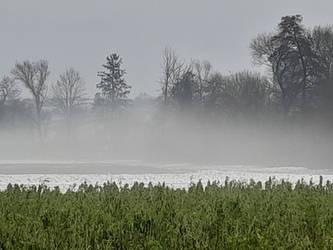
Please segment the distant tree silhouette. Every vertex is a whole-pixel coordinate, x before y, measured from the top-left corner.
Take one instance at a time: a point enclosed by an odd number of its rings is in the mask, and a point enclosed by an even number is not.
[[[106,102],[105,103],[109,105],[113,109],[122,107],[126,104],[128,95],[130,92],[131,87],[126,82],[124,78],[126,71],[122,67],[122,60],[118,54],[114,53],[106,58],[106,64],[102,65],[105,70],[98,72],[98,77],[100,77],[100,81],[97,85],[97,89],[101,90],[101,95],[105,98]]]
[[[173,50],[169,48],[165,48],[163,54],[162,71],[163,75],[161,80],[163,101],[164,105],[166,105],[170,104],[170,99],[171,91],[174,87],[174,86],[180,79],[183,73],[184,69],[184,64],[179,58]]]
[[[82,101],[86,91],[83,81],[78,71],[76,71],[72,68],[68,68],[64,73],[59,76],[59,79],[52,87],[53,92],[52,101],[56,108],[60,110],[63,114],[67,124],[67,128],[70,132],[72,116],[74,112],[77,107]]]
[[[39,132],[41,132],[41,118],[42,109],[46,99],[47,95],[47,79],[50,73],[48,67],[48,62],[45,60],[41,60],[36,62],[25,61],[21,63],[17,63],[12,71],[12,73],[15,79],[23,83],[25,87],[29,90],[33,97],[35,103],[36,117],[37,124]]]
[[[316,66],[315,67],[316,59],[316,55],[312,47],[312,42],[310,34],[308,34],[302,24],[302,16],[298,15],[294,16],[288,16],[282,17],[281,21],[278,26],[278,34],[273,37],[273,42],[277,43],[275,50],[271,56],[274,57],[277,53],[279,57],[281,54],[287,62],[286,63],[287,67],[292,66],[294,78],[293,79],[301,90],[302,98],[301,109],[304,111],[307,102],[306,97],[307,97],[306,93],[307,89],[311,87],[311,83],[310,78],[315,74]],[[299,74],[299,80],[295,79]]]
[[[205,93],[206,89],[209,84],[210,79],[212,71],[212,65],[207,61],[199,62],[201,61],[197,61],[193,63],[193,70],[195,81],[194,91],[195,97],[194,95],[195,100],[198,104],[202,106],[204,104],[205,100]]]
[[[16,80],[7,76],[5,76],[1,79],[0,84],[0,105],[4,105],[9,98],[12,99],[17,99],[18,96],[20,92],[16,86],[15,81]]]
[[[313,48],[313,44],[311,36],[302,25],[302,17],[298,15],[282,17],[276,34],[260,34],[252,41],[250,46],[254,62],[258,64],[269,66],[271,70],[273,78],[272,80],[274,84],[278,85],[281,93],[281,102],[285,114],[288,115],[292,106],[295,104],[300,93],[301,95],[301,110],[304,111],[307,103],[307,90],[311,88],[315,82],[311,81],[315,78],[318,66],[318,58]]]
[[[217,112],[222,112],[233,116],[237,116],[257,118],[261,115],[264,115],[267,110],[270,109],[271,103],[272,87],[269,81],[264,77],[262,77],[257,73],[246,71],[224,76],[218,72],[212,75],[205,90],[205,106],[207,107],[206,111]]]
[[[190,107],[192,103],[193,105],[194,88],[195,84],[194,77],[195,76],[192,71],[192,67],[188,66],[187,68],[182,74],[179,79],[175,82],[170,91],[171,97],[176,104],[180,106],[179,107],[183,108]]]
[[[315,103],[323,114],[331,120],[333,120],[333,116],[332,112],[333,108],[333,26],[328,26],[324,27],[316,26],[312,31],[312,35],[313,45],[315,52],[318,56],[319,60],[318,67],[318,76],[315,80],[317,81],[316,87],[313,94],[315,97]]]

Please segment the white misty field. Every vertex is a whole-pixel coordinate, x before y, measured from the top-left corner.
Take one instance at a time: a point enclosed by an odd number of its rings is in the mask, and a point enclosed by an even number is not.
[[[251,180],[265,182],[271,177],[278,182],[283,179],[295,184],[299,180],[303,179],[306,182],[318,183],[321,175],[324,180],[333,180],[333,171],[328,169],[316,170],[302,167],[242,166],[220,166],[216,165],[202,166],[183,163],[181,164],[151,164],[134,161],[92,162],[77,162],[27,161],[2,161],[0,164],[0,190],[4,190],[9,183],[28,186],[44,184],[51,188],[58,186],[62,192],[71,189],[76,190],[80,184],[85,183],[95,185],[102,185],[107,182],[114,182],[121,186],[127,184],[130,186],[137,182],[147,185],[151,183],[155,185],[165,183],[167,186],[175,188],[188,188],[191,183],[196,183],[201,180],[204,185],[209,181],[211,182],[216,181],[223,184],[226,179],[247,182]]]

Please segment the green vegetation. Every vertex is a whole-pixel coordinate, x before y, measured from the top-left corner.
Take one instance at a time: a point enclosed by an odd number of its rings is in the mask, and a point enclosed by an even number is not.
[[[188,190],[172,189],[162,185],[145,187],[137,183],[132,187],[119,187],[113,183],[108,183],[101,187],[82,184],[76,192],[70,190],[63,194],[58,188],[51,190],[44,186],[27,188],[9,185],[6,191],[0,192],[0,248],[5,249],[313,249],[330,249],[333,245],[333,184],[327,182],[324,186],[321,179],[320,185],[308,184],[299,181],[294,188],[289,182],[276,183],[270,180],[263,184],[252,181],[248,184],[225,180],[225,184],[209,183],[205,188],[200,182],[191,186]]]

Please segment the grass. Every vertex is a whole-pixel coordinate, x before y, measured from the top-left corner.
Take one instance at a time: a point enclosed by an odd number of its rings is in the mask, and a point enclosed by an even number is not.
[[[77,192],[69,190],[62,194],[58,188],[51,190],[44,186],[26,188],[18,185],[9,185],[6,190],[0,193],[0,248],[5,249],[332,249],[333,243],[333,186],[329,181],[323,186],[322,179],[319,185],[307,184],[300,181],[293,187],[291,183],[286,182],[276,183],[270,179],[265,183],[252,181],[248,184],[225,180],[224,184],[210,183],[205,187],[200,182],[192,185],[188,190],[180,189],[172,189],[162,185],[154,186],[135,183],[133,187],[125,186],[120,188],[114,183],[108,183],[101,187],[82,184]]]

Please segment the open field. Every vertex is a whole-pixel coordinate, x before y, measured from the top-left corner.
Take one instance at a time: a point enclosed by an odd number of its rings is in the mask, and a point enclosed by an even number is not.
[[[27,186],[43,184],[51,188],[58,186],[63,193],[68,189],[76,189],[82,183],[102,185],[106,182],[115,182],[119,187],[128,184],[131,186],[136,182],[143,183],[147,186],[150,182],[155,185],[161,183],[165,183],[168,187],[177,188],[188,188],[191,183],[197,183],[200,179],[204,185],[209,181],[214,181],[223,183],[227,177],[230,179],[248,183],[251,179],[258,181],[265,182],[270,177],[274,178],[278,181],[283,179],[295,184],[298,180],[303,179],[306,183],[311,180],[315,183],[319,183],[319,177],[323,175],[324,181],[328,180],[333,181],[333,171],[329,169],[309,169],[301,167],[230,166],[206,165],[207,166],[188,164],[152,164],[135,161],[91,162],[85,161],[77,162],[34,161],[0,161],[0,190],[4,190],[9,183],[23,185]]]
[[[292,167],[226,166],[197,166],[189,164],[150,164],[133,161],[94,162],[0,161],[0,249],[173,249],[292,249],[330,249],[333,243],[333,171]]]

